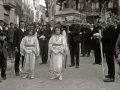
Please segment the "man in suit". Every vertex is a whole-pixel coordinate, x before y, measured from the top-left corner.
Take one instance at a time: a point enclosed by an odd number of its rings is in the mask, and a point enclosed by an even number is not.
[[[43,24],[41,31],[40,29],[38,33],[39,37],[38,39],[40,44],[39,43],[40,47],[40,52],[42,59],[42,63],[40,64],[46,64],[48,59],[48,46],[49,40],[51,36],[51,32],[50,31],[45,24],[44,26]]]
[[[103,44],[103,50],[106,56],[106,60],[108,68],[108,75],[104,76],[107,78],[103,81],[106,82],[114,82],[115,78],[115,72],[114,57],[115,51],[116,37],[116,32],[115,28],[114,23],[113,23],[111,18],[108,18],[107,21],[109,25],[107,29],[104,31],[102,40]]]
[[[19,76],[19,72],[20,70],[19,71],[20,57],[21,57],[20,50],[20,45],[21,41],[25,35],[25,28],[24,30],[25,25],[24,21],[20,21],[20,26],[16,31],[15,29],[14,35],[14,39],[15,53],[16,51],[15,56],[15,70],[16,76]],[[23,66],[24,57],[23,55],[22,58],[22,64]]]
[[[95,63],[94,61],[93,65],[97,64],[101,65],[101,53],[100,48],[99,35],[98,36],[99,32],[100,29],[102,33],[102,29],[101,22],[97,22],[97,26],[93,29],[93,33],[94,43],[94,48],[95,52],[94,50],[95,59]]]
[[[68,41],[70,52],[71,61],[71,65],[68,67],[72,67],[75,66],[74,54],[76,57],[76,68],[79,68],[79,50],[80,36],[80,29],[81,29],[79,24],[76,24],[74,20],[74,23],[70,26],[68,32],[67,30],[68,36]]]

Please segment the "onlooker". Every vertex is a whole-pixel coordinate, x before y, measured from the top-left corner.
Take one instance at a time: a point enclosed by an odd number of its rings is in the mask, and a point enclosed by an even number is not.
[[[6,36],[5,32],[0,32],[0,64],[1,74],[1,78],[2,76],[3,80],[6,80],[7,79],[6,75],[7,61],[7,49],[8,45],[6,41],[5,40]]]
[[[14,35],[14,39],[15,53],[16,51],[15,56],[15,70],[16,76],[19,76],[19,73],[20,69],[19,71],[20,57],[21,57],[20,50],[20,44],[22,39],[25,35],[25,31],[24,27],[25,29],[25,25],[24,21],[20,21],[20,26],[16,31],[15,29]],[[23,66],[24,57],[23,55],[22,58],[22,64]]]
[[[68,67],[72,67],[75,66],[76,63],[76,67],[77,68],[79,68],[79,50],[80,52],[79,48],[80,38],[80,34],[79,34],[81,29],[79,24],[76,24],[75,22],[68,28],[71,30],[67,31],[68,35],[68,41],[70,52],[71,61],[71,65]],[[76,58],[76,62],[75,61],[74,55]]]
[[[14,30],[14,23],[11,22],[10,25],[10,27],[7,32],[7,36],[8,46],[8,51],[10,60],[13,60],[15,55],[13,54],[15,54],[14,51],[14,46],[13,41],[15,28]]]

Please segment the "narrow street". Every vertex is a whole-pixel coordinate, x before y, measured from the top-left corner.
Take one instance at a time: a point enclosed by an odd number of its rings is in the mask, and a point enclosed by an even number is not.
[[[35,78],[36,79],[21,79],[22,75],[22,74],[19,76],[15,76],[15,74],[13,73],[9,73],[9,75],[7,75],[7,80],[0,83],[0,90],[119,90],[120,88],[120,76],[118,75],[119,69],[117,62],[116,65],[116,77],[115,82],[113,82],[107,83],[103,82],[102,75],[102,66],[100,65],[95,65],[91,64],[94,62],[94,57],[92,56],[90,57],[81,57],[80,60],[80,67],[81,68],[77,69],[74,67],[69,67],[70,61],[70,57],[68,57],[68,59],[67,68],[63,70],[63,79],[62,81],[56,80],[58,79],[53,80],[49,80],[50,76],[51,77],[48,71],[49,69],[49,62],[45,65],[40,65],[40,60],[36,60]],[[107,68],[105,71],[106,75],[107,73]]]

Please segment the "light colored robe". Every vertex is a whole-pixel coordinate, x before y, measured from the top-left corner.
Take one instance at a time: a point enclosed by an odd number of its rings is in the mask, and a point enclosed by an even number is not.
[[[67,46],[66,37],[65,39],[64,35],[52,35],[51,39],[50,37],[49,46],[49,52],[51,57],[50,60],[50,71],[49,69],[50,74],[61,74],[62,72],[62,63],[64,58],[63,58],[67,51]]]
[[[25,56],[24,61],[24,67],[23,67],[25,72],[28,73],[26,72],[34,73],[35,63],[35,59],[37,55],[38,57],[39,53],[39,45],[38,40],[36,36],[25,36],[22,40],[20,46],[20,51],[21,55]]]

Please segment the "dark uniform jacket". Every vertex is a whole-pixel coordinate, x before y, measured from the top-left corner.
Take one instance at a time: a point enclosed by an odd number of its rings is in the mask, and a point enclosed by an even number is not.
[[[38,35],[39,35],[38,40],[39,40],[40,46],[47,46],[49,42],[49,40],[51,36],[52,33],[48,27],[47,30],[41,30],[43,29],[39,30]],[[45,37],[45,39],[41,38],[39,38],[40,36],[44,35]]]
[[[15,29],[14,36],[14,46],[18,48],[19,52],[20,50],[20,45],[21,41],[26,34],[26,31],[23,32],[20,28],[16,30]]]
[[[103,39],[102,37],[103,47],[103,51],[106,53],[115,53],[115,49],[116,39],[116,31],[114,25],[110,25],[110,26],[106,28],[106,29],[103,33]]]
[[[70,41],[72,40],[77,43],[81,42],[80,41],[80,31],[81,29],[79,24],[73,24],[69,27],[69,31],[71,31],[70,35],[69,33],[68,36],[68,43],[72,42]]]
[[[3,41],[3,45],[1,44],[1,40],[0,43],[0,58],[2,54],[2,52],[4,56],[7,61],[7,53],[8,43],[5,41]]]

